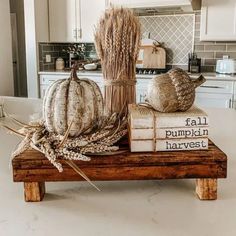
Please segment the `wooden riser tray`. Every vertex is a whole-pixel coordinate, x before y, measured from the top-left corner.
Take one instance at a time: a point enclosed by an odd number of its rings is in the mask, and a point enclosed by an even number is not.
[[[125,152],[121,154],[101,156],[92,156],[91,162],[75,161],[75,162],[91,180],[95,181],[126,180],[177,179],[193,178],[197,179],[196,184],[196,191],[200,199],[212,200],[217,198],[217,178],[226,178],[227,172],[227,156],[214,144],[210,140],[209,145],[209,150],[193,151],[189,151],[137,153],[132,153],[128,151],[128,144],[122,146]],[[55,167],[46,159],[44,155],[37,151],[31,149],[26,151],[12,160],[13,172],[13,180],[16,182],[24,182],[25,192],[25,201],[42,201],[45,191],[45,182],[64,181],[82,181],[85,180],[62,160],[61,161],[64,171],[60,174]]]

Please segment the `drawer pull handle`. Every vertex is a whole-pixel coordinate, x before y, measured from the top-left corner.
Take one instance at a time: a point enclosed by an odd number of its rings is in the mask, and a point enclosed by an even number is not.
[[[73,38],[76,39],[77,39],[77,29],[74,29],[73,32]]]
[[[209,86],[203,85],[199,87],[206,88],[211,88],[224,89],[224,87],[216,86]]]

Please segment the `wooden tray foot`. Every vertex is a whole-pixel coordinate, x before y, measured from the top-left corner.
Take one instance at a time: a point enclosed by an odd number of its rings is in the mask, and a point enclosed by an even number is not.
[[[212,179],[208,178],[210,179],[196,179],[196,192],[200,200],[216,200],[217,198],[217,179]]]
[[[45,193],[45,182],[24,182],[24,191],[25,201],[28,202],[37,202],[42,201]]]

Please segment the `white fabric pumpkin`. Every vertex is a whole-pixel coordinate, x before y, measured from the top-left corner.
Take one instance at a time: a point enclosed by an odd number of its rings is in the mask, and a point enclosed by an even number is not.
[[[69,134],[70,137],[76,137],[84,133],[89,133],[96,124],[99,119],[103,115],[104,107],[103,102],[103,98],[100,90],[98,86],[94,81],[87,79],[79,79],[77,76],[75,71],[73,71],[70,79],[64,79],[55,81],[48,89],[45,95],[43,105],[43,114],[45,125],[49,132],[54,132],[61,135],[64,135],[72,121],[72,125]]]

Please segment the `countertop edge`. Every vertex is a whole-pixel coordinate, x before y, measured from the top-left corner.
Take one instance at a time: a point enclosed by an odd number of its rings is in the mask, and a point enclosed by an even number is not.
[[[190,77],[195,78],[199,77],[200,75],[201,74],[208,80],[212,80],[231,81],[236,81],[236,75],[228,75],[218,74],[213,72],[211,73],[207,73],[194,74],[190,74]],[[53,70],[55,71],[39,71],[38,74],[41,75],[69,75],[70,73],[70,71],[59,71]],[[83,76],[102,76],[102,71],[78,71],[78,75]],[[154,75],[138,74],[136,74],[137,79],[150,79],[154,77]]]

